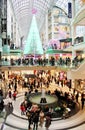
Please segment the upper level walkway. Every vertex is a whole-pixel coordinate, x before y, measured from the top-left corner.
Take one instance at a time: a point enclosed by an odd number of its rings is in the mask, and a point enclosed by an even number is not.
[[[32,65],[34,66],[2,66],[1,65],[0,70],[5,71],[5,70],[10,71],[10,70],[14,71],[17,70],[15,71],[28,70],[56,70],[61,71],[62,70],[67,71],[68,67],[62,66],[38,66]]]
[[[64,58],[63,57],[59,57],[59,59],[54,59],[56,58],[52,57],[49,59],[44,59],[40,58],[36,59],[32,58],[28,58],[24,59],[25,58],[12,59],[8,60],[7,58],[1,60],[0,63],[0,70],[36,70],[34,69],[39,70],[48,70],[46,69],[51,70],[49,69],[54,70],[54,69],[61,70],[65,70],[72,69],[72,68],[76,69],[80,66],[85,62],[83,58],[78,59],[78,57],[76,57],[71,61],[72,60],[68,57]]]

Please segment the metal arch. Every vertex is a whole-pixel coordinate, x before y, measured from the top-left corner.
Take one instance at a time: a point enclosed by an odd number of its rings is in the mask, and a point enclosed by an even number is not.
[[[16,15],[20,13],[21,12],[26,11],[24,10],[29,11],[30,8],[24,7],[26,8],[20,9],[17,11],[16,10]]]
[[[29,12],[25,10],[26,11],[20,12],[17,14],[17,17],[21,17],[26,15],[25,14],[29,16],[30,13]]]
[[[17,15],[17,13],[19,10],[22,10],[24,8],[25,9],[25,8],[28,8],[29,9],[28,7],[29,7],[29,2],[27,2],[27,0],[24,2],[24,1],[20,1],[21,5],[18,5],[17,3],[13,3],[13,8],[14,8],[14,10]],[[22,4],[23,2],[24,4]],[[19,3],[19,2],[18,2]]]
[[[21,3],[26,3],[31,1],[29,0],[12,0],[13,5],[14,4]]]
[[[21,8],[22,9],[24,6],[29,7],[27,6],[27,3],[30,4],[27,0],[24,2],[24,4],[22,4],[23,3],[23,1],[21,1],[16,3],[16,4],[14,4],[14,8],[16,12]],[[46,10],[46,8],[48,8],[48,4],[44,6],[43,6],[43,3],[41,1],[40,2],[38,1],[34,3],[35,6],[34,7],[37,5],[40,5],[39,8],[41,8],[42,11],[43,9]],[[21,3],[21,6],[18,6],[18,4],[17,3]],[[44,4],[45,4],[45,1]],[[17,7],[18,6],[18,7]],[[45,7],[45,8],[44,8]]]
[[[34,2],[34,6],[38,8],[36,9],[40,8],[41,10],[45,10],[46,12],[46,10],[48,7],[49,6],[44,4],[46,3],[43,4],[39,3],[37,5],[37,1],[35,4]]]
[[[20,10],[22,10],[26,8],[29,9],[28,6],[22,5],[24,6],[16,8],[14,7],[16,13]]]
[[[23,18],[23,16],[28,17],[30,16],[30,12],[29,14],[28,11],[24,10],[26,11],[20,12],[18,13],[17,16],[19,20]],[[44,13],[40,14],[39,12],[36,16],[37,20],[38,18],[41,19],[39,18],[44,16]]]
[[[24,4],[19,6],[20,5],[14,5],[14,9],[16,10],[20,8],[23,8],[23,6],[27,6],[28,8],[29,4],[30,3],[25,4],[27,3]]]
[[[55,0],[10,0],[12,1],[13,9],[14,7],[14,12],[16,16],[16,18],[18,22],[18,24],[19,24],[22,31],[21,33],[25,33],[25,36],[27,32],[28,32],[31,21],[32,17],[32,13],[31,12],[33,8],[37,9],[36,19],[38,23],[39,27],[43,25],[39,25],[43,23],[42,22],[45,17],[44,17],[47,12],[47,10],[48,10],[50,6],[52,6],[53,3],[51,3]],[[24,23],[28,23],[29,25],[28,25]],[[23,32],[23,29],[27,29],[25,30]],[[25,19],[26,21],[23,20]]]
[[[35,7],[37,3],[37,5],[40,5],[41,8],[41,11],[45,7],[45,9],[48,8],[49,5],[50,5],[51,0],[34,0],[34,3],[31,4]],[[30,4],[30,0],[12,0],[13,3],[15,7],[15,10],[19,9],[19,8],[23,8],[23,5],[26,6],[27,3]],[[66,7],[65,5],[67,5],[65,3],[67,3],[68,2],[68,0],[63,0],[63,1],[62,0],[55,0],[56,4],[58,4],[58,6],[62,6],[63,7],[63,6]],[[61,5],[59,3],[61,3]],[[21,4],[19,5],[19,4]],[[21,5],[21,6],[20,5]],[[35,5],[35,6],[34,5]],[[44,6],[43,6],[44,5]],[[18,6],[18,7],[17,6]],[[20,7],[19,6],[20,6]],[[42,7],[41,6],[42,6]]]
[[[36,6],[37,10],[37,14],[41,13],[42,14],[44,15],[46,13],[45,9],[43,10],[41,10],[41,8]]]
[[[16,15],[21,14],[22,15],[23,13],[23,12],[27,11],[26,12],[30,11],[30,9],[31,8],[24,8],[19,10],[18,10],[16,14]],[[44,15],[46,13],[44,9],[41,14]],[[41,8],[38,8],[38,10],[41,10]],[[40,11],[36,14],[38,15]],[[30,15],[30,12],[28,14]],[[22,12],[22,13],[21,13],[21,12]]]
[[[55,0],[55,6],[59,7],[63,10],[65,10],[63,11],[67,13],[68,6],[67,8],[68,4],[68,2],[72,2],[72,0]]]
[[[52,6],[58,8],[64,12],[66,16],[67,14],[68,16],[67,12],[60,7],[58,6]]]
[[[45,6],[49,4],[43,0],[44,1],[38,1],[40,0],[37,1],[36,0],[34,4],[38,3],[37,4],[42,6],[45,5]]]
[[[25,3],[25,4],[17,7],[17,5],[14,5],[14,9],[17,10],[17,9],[21,9],[25,6],[26,7],[28,7],[29,3]]]
[[[27,22],[24,21],[23,23],[22,22],[20,24],[22,26],[22,30],[23,28],[27,29],[25,30],[26,33],[26,30],[28,31],[29,28],[29,24],[27,24]],[[23,26],[23,24],[26,24],[26,26]],[[31,23],[29,22],[29,23]],[[24,30],[23,30],[24,31]]]
[[[25,16],[25,19],[28,15],[28,17],[30,16],[26,13],[20,17],[18,17],[18,20],[21,21],[22,19],[25,20],[23,19]],[[27,21],[29,21],[28,19]]]
[[[26,6],[27,3],[30,4],[30,0],[28,1],[26,0],[26,1],[18,0],[17,2],[16,1],[15,2],[12,0],[15,10],[17,10],[17,8],[19,9],[19,8],[23,8],[23,5],[25,5]],[[45,9],[48,8],[49,2],[45,0],[43,0],[43,1],[41,0],[40,2],[39,0],[36,1],[34,1],[34,5],[33,5],[34,7],[36,6],[34,6],[35,5],[37,4],[37,5],[40,5],[41,8],[41,10],[45,7]],[[18,3],[21,3],[21,6],[20,7],[18,6]],[[23,2],[24,4],[22,4]],[[43,6],[44,4],[45,6]],[[18,6],[18,7],[17,6]]]
[[[24,5],[22,9],[21,7],[16,9],[16,15],[19,15],[17,14],[21,15],[20,14],[23,15],[24,15],[23,12],[23,10],[27,10],[29,12],[30,10],[30,6],[28,9],[28,7]],[[40,12],[41,9],[42,9],[41,13],[42,12],[41,15],[45,15],[46,11],[45,10],[47,9],[43,8],[39,7],[41,6],[37,5],[35,7],[37,8],[38,12]],[[37,14],[41,14],[39,13],[37,13]],[[23,13],[20,13],[21,12]],[[29,14],[30,14],[31,13],[29,13]]]
[[[16,13],[17,17],[23,17],[21,16],[25,15],[25,12],[30,18],[30,11],[29,13],[27,8],[27,10],[25,9],[26,10],[21,11],[23,10],[19,11],[18,11],[17,15]],[[41,15],[41,12],[37,13],[36,17],[44,16],[45,14],[44,10]],[[32,18],[32,15],[31,16]]]

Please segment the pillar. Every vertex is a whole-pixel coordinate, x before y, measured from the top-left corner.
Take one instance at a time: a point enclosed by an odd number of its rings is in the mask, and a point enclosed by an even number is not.
[[[8,44],[7,31],[7,0],[3,0],[2,5],[2,12],[1,25],[2,29],[1,27],[2,39],[3,53],[6,54],[8,54],[10,52],[10,48]]]
[[[46,15],[46,25],[45,23],[46,31],[46,43],[48,46],[48,12]]]
[[[76,17],[75,16],[75,0],[72,0],[72,18]]]
[[[76,55],[76,51],[74,49],[74,39],[76,35],[76,24],[75,26],[72,22],[71,27],[71,31],[72,43],[72,55],[71,66],[72,68],[72,61]],[[72,0],[72,21],[74,20],[75,14],[75,0]],[[73,91],[76,87],[76,80],[74,79],[71,80],[71,84]]]
[[[72,61],[76,55],[76,51],[74,49],[74,40],[76,36],[76,24],[75,26],[73,22],[71,25],[71,31],[72,43]],[[75,14],[75,0],[72,0],[72,22],[74,20]]]
[[[2,51],[2,38],[1,35],[2,37],[1,30],[1,22],[2,10],[2,0],[0,0],[0,63],[1,61]],[[0,64],[1,66],[1,63]]]
[[[52,12],[51,11],[52,19],[52,39],[54,39],[54,17]]]

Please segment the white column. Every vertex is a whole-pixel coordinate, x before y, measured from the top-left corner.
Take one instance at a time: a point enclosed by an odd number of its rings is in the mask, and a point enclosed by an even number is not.
[[[71,27],[71,31],[72,43],[72,61],[76,55],[76,50],[75,52],[73,45],[74,47],[74,39],[76,36],[76,25],[75,25],[72,23]],[[72,21],[74,20],[75,14],[75,0],[72,0]],[[71,65],[72,67],[72,64]]]
[[[76,36],[76,25],[72,25],[71,30],[72,43],[72,60],[76,55],[76,51],[74,49],[74,40]]]
[[[45,24],[46,30],[46,44],[48,44],[48,12],[46,15],[46,20]]]
[[[54,39],[54,17],[52,13],[52,39]]]
[[[72,18],[76,17],[75,16],[75,0],[72,0]]]
[[[72,68],[72,61],[76,55],[76,50],[75,52],[73,45],[74,47],[74,39],[76,35],[76,25],[72,24],[71,26],[71,30],[72,44],[72,53],[71,66]],[[75,14],[75,0],[72,0],[72,22],[74,20]],[[74,81],[72,78],[71,83],[73,90],[76,86],[75,85],[75,80]]]
[[[72,23],[71,28],[71,33],[72,41],[72,45],[74,45],[74,40],[76,33],[76,25],[75,25]],[[73,22],[75,15],[75,0],[72,0],[72,21]]]

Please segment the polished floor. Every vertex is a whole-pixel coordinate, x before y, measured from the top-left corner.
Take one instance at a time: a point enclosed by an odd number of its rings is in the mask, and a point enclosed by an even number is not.
[[[9,115],[8,115],[4,124],[2,130],[28,130],[28,120],[27,122],[26,116],[21,116],[20,107],[21,102],[24,100],[24,91],[26,91],[21,89],[18,94],[17,97],[16,101],[13,101],[13,108],[14,106],[13,112]],[[85,106],[83,110],[81,108],[81,104],[80,106],[80,111],[76,114],[66,119],[62,119],[62,120],[57,119],[56,121],[52,121],[52,123],[49,128],[49,130],[84,130],[85,128]],[[57,87],[60,89],[62,89],[64,91],[69,91],[68,86],[67,88],[66,86],[62,88],[61,86],[60,88],[56,85],[53,83],[49,86],[51,87],[55,85],[56,89]],[[38,130],[45,130],[47,129],[43,126],[45,125],[43,125],[42,129],[39,125]],[[9,99],[8,98],[4,100],[5,102],[5,104],[7,104]],[[72,90],[70,91],[71,93],[72,91]]]

